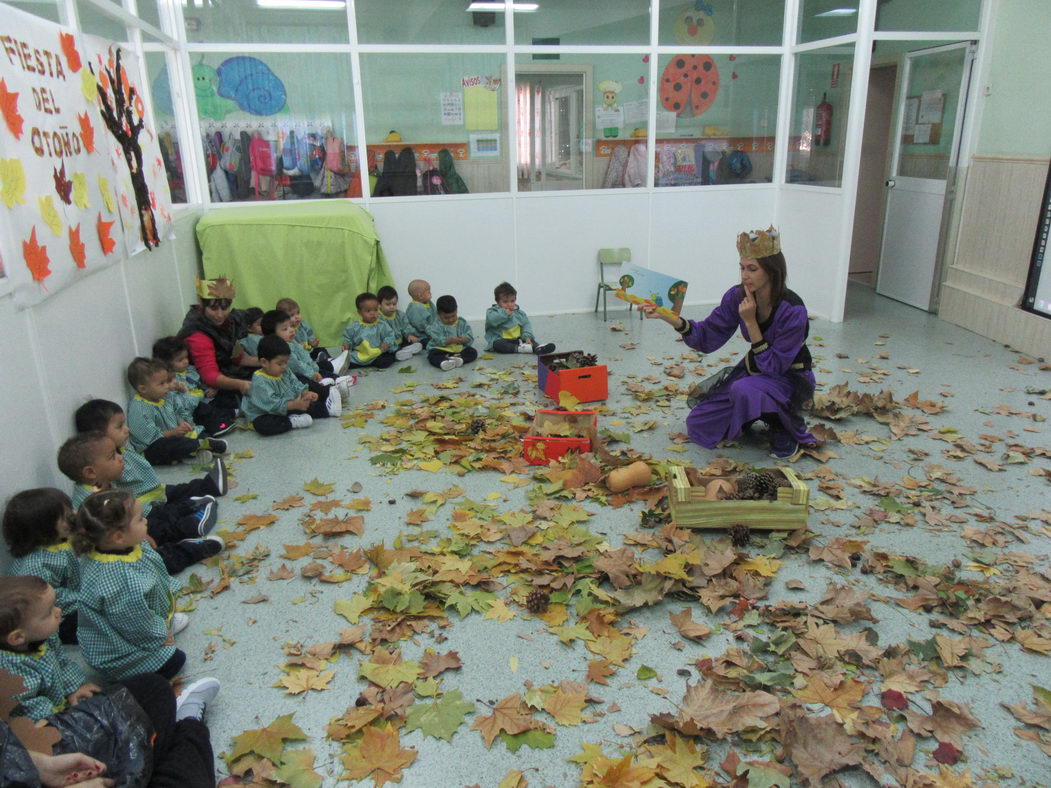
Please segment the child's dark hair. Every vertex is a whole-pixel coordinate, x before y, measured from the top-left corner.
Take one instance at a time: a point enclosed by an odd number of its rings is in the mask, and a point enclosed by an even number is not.
[[[259,307],[250,307],[244,311],[244,323],[247,328],[256,322],[261,320],[265,312]]]
[[[18,558],[29,554],[38,548],[59,543],[61,538],[56,525],[60,518],[68,515],[72,510],[72,502],[68,495],[56,488],[35,488],[21,491],[10,498],[4,511],[2,527],[4,539],[7,543],[12,557]]]
[[[501,298],[509,296],[517,296],[517,291],[511,284],[505,281],[497,285],[494,289],[494,300],[499,302]]]
[[[137,357],[129,364],[127,372],[127,379],[132,388],[136,389],[141,385],[146,384],[152,376],[161,371],[168,372],[168,367],[166,363],[157,359],[141,357]]]
[[[360,310],[363,304],[369,301],[380,301],[377,295],[370,292],[362,292],[355,298],[355,307]]]
[[[78,554],[83,554],[97,548],[113,531],[123,531],[130,522],[135,498],[131,493],[123,490],[107,490],[90,495],[82,503],[77,513],[76,521],[71,534],[71,538],[74,549]]]
[[[289,297],[285,297],[278,300],[275,305],[275,309],[283,311],[290,314],[294,310],[300,310],[300,305],[295,300]]]
[[[438,313],[445,314],[451,314],[456,312],[458,308],[456,300],[452,295],[443,295],[436,300],[436,309]]]
[[[112,418],[116,415],[123,413],[123,409],[118,404],[111,401],[100,399],[93,399],[84,403],[74,413],[75,427],[78,433],[97,431],[102,432],[106,431]]]
[[[101,442],[109,439],[105,433],[100,431],[90,431],[77,434],[65,441],[59,450],[57,460],[60,471],[66,476],[78,484],[84,482],[83,470],[86,466],[91,465],[94,458],[95,447]]]
[[[395,288],[388,285],[380,287],[376,294],[377,299],[382,302],[392,299],[398,299],[398,294]]]
[[[152,348],[152,353],[153,357],[166,363],[171,364],[179,354],[184,352],[188,353],[188,347],[184,339],[174,336],[159,338],[154,344]]]
[[[257,347],[257,357],[264,360],[270,361],[281,356],[291,356],[291,350],[287,341],[275,334],[270,334],[263,337],[260,341]]]
[[[264,313],[261,319],[261,329],[263,336],[274,335],[279,325],[286,322],[290,322],[291,318],[288,313],[282,310],[276,309]]]
[[[48,583],[43,579],[34,575],[0,577],[0,639],[6,648],[8,635],[22,626],[30,607],[37,602],[48,587]]]

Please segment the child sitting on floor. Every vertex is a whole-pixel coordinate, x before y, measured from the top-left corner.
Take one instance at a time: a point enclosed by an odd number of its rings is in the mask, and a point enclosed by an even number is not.
[[[394,330],[388,321],[379,319],[379,301],[376,295],[370,292],[363,292],[356,297],[355,304],[361,320],[349,322],[343,331],[343,349],[348,352],[348,364],[355,366],[369,366],[380,369],[388,368],[396,361],[394,350],[396,343]]]
[[[314,419],[341,415],[341,401],[339,391],[334,387],[329,388],[328,400],[322,400],[292,373],[288,368],[291,352],[288,342],[273,333],[263,338],[258,345],[260,368],[253,376],[251,389],[242,402],[243,412],[260,435],[269,436],[311,426]]]
[[[167,396],[180,420],[202,425],[205,432],[214,437],[224,435],[235,427],[236,419],[234,412],[214,407],[210,402],[217,392],[213,389],[204,390],[197,370],[189,362],[188,348],[184,339],[169,335],[156,341],[152,349],[153,357],[165,363],[173,377],[172,387]]]
[[[187,626],[188,616],[175,612],[175,583],[168,577],[161,559],[148,543],[147,527],[141,504],[126,491],[112,490],[90,495],[79,509],[73,532],[73,547],[83,555],[79,639],[84,659],[108,680],[114,681],[142,673],[155,672],[171,680],[185,664],[185,654],[174,646],[174,634]]]
[[[12,558],[7,572],[11,575],[32,575],[43,579],[55,590],[57,603],[63,614],[59,630],[60,641],[71,644],[76,642],[77,611],[80,582],[80,566],[69,539],[70,528],[73,518],[73,507],[69,496],[56,488],[35,488],[16,493],[8,502],[3,515],[3,535]]]
[[[216,522],[217,510],[214,497],[208,495],[173,503],[149,502],[148,527],[153,546],[159,553],[170,574],[176,574],[188,566],[218,553],[226,546],[221,538],[207,535]],[[74,508],[78,509],[89,496],[97,492],[113,490],[124,473],[125,456],[118,450],[114,439],[104,432],[79,433],[65,442],[58,452],[58,465],[63,474],[75,482],[72,500]]]
[[[21,705],[24,715],[35,721],[41,720],[102,690],[99,686],[88,682],[81,668],[64,654],[57,634],[62,617],[62,611],[56,604],[56,591],[46,581],[35,575],[21,575],[0,578],[0,668],[23,679],[24,690],[10,698]]]
[[[539,355],[551,353],[556,349],[553,343],[537,344],[529,318],[517,304],[517,290],[507,282],[501,282],[494,290],[495,304],[486,311],[485,328],[486,350],[502,353],[534,353]]]
[[[142,453],[152,465],[162,465],[180,461],[196,454],[199,461],[211,463],[212,453],[225,454],[228,446],[223,439],[203,437],[203,430],[179,418],[172,403],[166,398],[171,386],[172,374],[164,363],[157,360],[138,357],[128,367],[127,378],[135,394],[128,403],[127,416],[132,448]]]
[[[263,337],[275,335],[285,340],[291,352],[288,368],[291,372],[324,402],[328,401],[330,387],[334,387],[338,390],[341,401],[349,402],[350,390],[357,382],[357,376],[347,375],[336,378],[324,376],[319,365],[301,344],[295,341],[295,329],[288,315],[280,310],[273,310],[264,314],[261,323]],[[332,365],[325,364],[330,370]]]
[[[255,356],[258,343],[262,337],[261,321],[264,313],[263,310],[257,307],[251,307],[245,310],[246,336],[240,338],[238,341],[243,352],[251,356]]]
[[[405,316],[408,323],[412,326],[413,332],[425,346],[429,343],[429,325],[437,319],[437,311],[431,300],[431,285],[425,280],[418,279],[410,282],[407,288],[411,300],[406,309]]]
[[[278,300],[274,309],[285,312],[289,317],[294,330],[294,340],[306,349],[315,360],[328,358],[327,351],[322,347],[311,326],[302,317],[299,304],[294,299],[286,297]],[[322,371],[327,376],[332,374],[332,370],[326,370],[322,366]]]
[[[457,316],[458,304],[452,295],[445,295],[437,299],[437,311],[438,319],[429,326],[430,342],[428,356],[429,364],[447,371],[474,361],[477,357],[477,351],[471,346],[473,342],[473,333],[467,322]]]
[[[398,308],[398,293],[392,286],[382,286],[377,293],[380,316],[390,324],[394,332],[396,352],[395,357],[398,361],[403,361],[422,351],[423,347],[420,336],[416,335],[413,328],[408,322],[404,314]]]

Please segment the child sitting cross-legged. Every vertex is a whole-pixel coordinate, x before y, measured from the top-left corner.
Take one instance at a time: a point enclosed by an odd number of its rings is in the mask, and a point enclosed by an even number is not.
[[[143,508],[149,507],[147,521],[152,545],[160,555],[170,574],[176,574],[190,565],[217,554],[225,545],[220,537],[207,535],[216,522],[217,513],[216,500],[210,495],[170,503],[152,499],[149,494]],[[73,504],[78,511],[86,499],[96,492],[114,490],[124,474],[126,457],[118,449],[115,441],[108,433],[96,432],[79,433],[66,441],[59,450],[58,463],[60,471],[75,482]],[[141,473],[133,473],[133,482],[126,482],[130,488],[137,488],[144,477]]]
[[[21,678],[25,689],[11,698],[22,707],[23,715],[37,722],[102,690],[100,686],[88,682],[80,667],[64,655],[57,635],[63,612],[56,604],[56,591],[43,579],[34,575],[20,575],[0,578],[0,668]]]
[[[424,349],[420,337],[416,334],[414,329],[405,316],[398,308],[398,293],[392,286],[382,286],[377,293],[379,304],[379,315],[391,325],[395,335],[395,358],[400,361],[407,360]]]
[[[90,495],[79,508],[73,532],[73,546],[83,557],[80,615],[78,633],[82,653],[90,665],[108,680],[116,681],[137,674],[155,672],[169,679],[174,677],[185,663],[185,654],[174,646],[174,635],[188,625],[188,616],[175,612],[175,584],[166,573],[163,561],[149,544],[146,521],[142,513],[142,504],[126,491],[112,490]]]
[[[302,346],[319,365],[324,376],[329,377],[334,374],[329,355],[326,349],[320,345],[320,341],[315,335],[311,326],[301,315],[300,305],[292,298],[286,297],[278,300],[275,305],[275,309],[285,312],[289,316],[294,332],[294,341]]]
[[[254,374],[250,391],[242,402],[242,410],[260,435],[269,436],[311,426],[314,418],[337,416],[341,413],[340,394],[335,387],[329,388],[328,400],[322,400],[292,373],[288,368],[291,351],[288,342],[275,334],[271,334],[260,341],[258,348],[259,369]]]
[[[379,319],[379,300],[376,295],[370,292],[363,292],[356,297],[355,304],[361,320],[348,322],[343,333],[343,350],[349,351],[348,360],[349,365],[362,367],[367,366],[380,369],[388,368],[397,360],[394,351],[397,344],[394,330],[388,321]]]
[[[341,402],[349,403],[350,388],[356,385],[357,377],[353,375],[346,375],[338,377],[324,377],[319,365],[310,355],[301,343],[295,342],[295,328],[289,316],[281,310],[273,310],[264,314],[261,323],[263,337],[275,335],[285,340],[289,345],[290,355],[288,369],[315,394],[323,403],[330,399],[330,388],[337,390]],[[332,365],[325,364],[330,370]]]
[[[432,299],[430,282],[420,279],[410,281],[407,290],[411,300],[406,308],[405,315],[407,321],[412,327],[414,333],[425,346],[429,340],[429,325],[437,320],[437,311]]]
[[[506,282],[501,282],[494,290],[495,304],[486,311],[485,328],[486,350],[502,353],[513,353],[546,354],[554,352],[556,346],[551,343],[537,344],[530,320],[517,304],[517,292],[513,286]]]
[[[216,407],[211,403],[217,392],[213,389],[204,389],[198,372],[189,362],[188,347],[183,339],[170,335],[156,341],[152,349],[153,357],[165,363],[173,377],[171,388],[165,398],[173,404],[177,417],[189,423],[201,424],[206,433],[217,438],[231,430],[236,426],[236,415],[231,411]]]
[[[180,461],[195,455],[200,462],[211,462],[213,453],[224,454],[227,450],[227,443],[223,439],[203,437],[203,429],[179,417],[172,402],[167,397],[172,385],[173,375],[165,363],[158,360],[139,357],[130,362],[127,374],[128,381],[135,393],[128,404],[127,419],[130,430],[131,447],[144,455],[151,464],[162,465]]]
[[[251,356],[256,356],[256,351],[258,344],[262,337],[261,321],[264,314],[263,310],[257,307],[251,307],[245,310],[244,316],[247,334],[238,340],[243,352]]]
[[[12,558],[8,573],[12,575],[32,575],[43,579],[55,589],[57,603],[63,614],[59,630],[60,641],[71,644],[76,642],[77,609],[81,575],[79,561],[72,549],[69,535],[73,514],[73,507],[69,496],[56,488],[36,488],[18,492],[8,501],[3,514],[3,535]]]
[[[446,371],[460,367],[477,359],[478,353],[473,347],[473,333],[466,320],[458,317],[458,304],[452,295],[444,295],[437,299],[436,303],[438,319],[430,324],[428,329],[430,340],[428,355],[429,364]]]

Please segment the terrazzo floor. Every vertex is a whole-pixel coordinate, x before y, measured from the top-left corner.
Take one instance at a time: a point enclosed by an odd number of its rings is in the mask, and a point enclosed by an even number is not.
[[[218,755],[231,749],[235,737],[289,713],[308,738],[287,747],[312,747],[324,785],[334,785],[343,771],[340,745],[324,736],[329,720],[342,715],[368,685],[357,673],[364,654],[348,647],[337,652],[327,689],[290,694],[277,684],[286,674],[279,668],[297,648],[336,640],[351,624],[333,606],[367,589],[368,573],[335,583],[300,576],[313,557],[283,558],[284,544],[341,547],[436,545],[449,534],[454,509],[468,499],[490,505],[501,513],[529,510],[529,486],[513,487],[497,471],[401,470],[369,462],[378,452],[360,439],[392,429],[380,422],[402,403],[450,391],[432,386],[462,379],[457,390],[505,400],[514,414],[552,405],[535,387],[535,361],[527,356],[496,356],[445,374],[420,359],[364,375],[353,393],[352,410],[374,402],[373,417],[358,427],[334,419],[272,439],[237,431],[230,436],[236,485],[221,503],[218,531],[234,532],[245,515],[277,515],[273,523],[252,531],[223,557],[229,588],[211,596],[220,579],[219,561],[193,569],[209,588],[180,600],[193,606],[190,626],[176,640],[188,656],[186,681],[209,674],[221,680],[223,692],[207,712],[220,776],[230,772]],[[1051,372],[1008,348],[851,284],[845,323],[811,321],[810,340],[820,392],[842,382],[856,392],[892,391],[899,402],[911,393],[946,404],[943,412],[923,416],[932,428],[893,441],[887,426],[860,414],[837,421],[810,419],[875,441],[827,444],[836,456],[823,463],[806,456],[793,466],[801,474],[827,470],[843,485],[842,502],[816,489],[821,478],[808,479],[815,504],[808,521],[818,543],[839,537],[867,539],[867,550],[913,556],[927,563],[972,562],[982,547],[960,537],[962,527],[1009,523],[1015,536],[992,552],[1026,552],[1047,583],[1051,478],[1046,421],[1051,401],[1035,392],[1051,388]],[[737,646],[725,608],[715,615],[698,602],[671,598],[623,614],[638,634],[633,654],[604,685],[589,684],[591,723],[556,726],[553,748],[511,751],[498,739],[490,749],[470,725],[491,703],[528,687],[584,680],[589,654],[578,639],[566,646],[514,602],[510,621],[451,613],[448,623],[399,642],[404,660],[419,660],[426,649],[458,652],[463,666],[440,675],[442,692],[458,689],[475,707],[450,741],[402,730],[401,745],[418,751],[399,783],[407,788],[495,787],[515,768],[531,786],[574,786],[580,781],[581,766],[567,760],[592,742],[610,756],[636,751],[652,714],[674,713],[688,682],[699,680],[695,662]],[[699,362],[682,360],[686,349],[662,321],[641,321],[617,307],[606,322],[592,314],[533,318],[537,335],[564,350],[585,349],[610,366],[610,395],[599,415],[599,427],[630,434],[630,447],[660,460],[705,466],[719,457],[772,466],[760,436],[714,451],[675,442],[687,411],[683,397],[639,402],[626,387],[682,362],[688,385]],[[1000,703],[1030,704],[1032,684],[1051,685],[1051,657],[1025,651],[1015,642],[995,642],[971,670],[950,670],[942,695],[968,704],[981,726],[963,736],[964,760],[948,771],[1006,785],[1051,785],[1051,758],[1011,732],[1019,724]],[[932,638],[931,616],[890,602],[900,594],[876,576],[810,559],[805,551],[785,551],[764,603],[820,601],[829,582],[872,594],[868,604],[877,621],[848,624],[850,631],[873,628],[881,645]],[[863,478],[877,484],[920,478],[933,462],[976,490],[958,510],[965,523],[894,522],[899,516],[859,526],[859,519],[879,501],[847,482]],[[364,516],[364,534],[309,539],[299,520],[315,500],[370,498],[371,510],[336,512]],[[580,505],[593,515],[582,525],[617,549],[626,535],[640,530],[641,501],[615,509],[586,499]],[[943,456],[950,428],[979,448],[976,456],[1000,462],[1010,441],[1044,449],[991,471],[963,451],[958,458]],[[464,494],[433,512],[424,526],[407,525],[406,516],[425,505],[409,491],[443,491],[457,484]],[[684,641],[668,617],[686,607],[714,632],[701,642]],[[711,739],[707,771],[720,784],[730,784],[719,766],[727,752],[725,743]],[[855,767],[827,779],[824,785],[879,785]],[[713,370],[745,348],[740,338],[702,362]],[[912,766],[936,774],[939,766],[927,757],[935,743],[925,738]],[[303,496],[306,507],[272,512],[272,504],[289,496]],[[327,496],[312,496],[303,485],[313,479],[335,486]],[[1015,569],[984,554],[982,563],[1006,574]],[[291,580],[267,579],[283,563],[292,570]],[[742,758],[767,758],[772,750],[760,744]],[[164,481],[186,476],[186,467],[162,470]],[[435,531],[432,540],[409,541],[420,529]],[[879,707],[878,683],[863,702]],[[652,668],[657,678],[638,679],[640,666]],[[765,540],[743,549],[759,555]],[[724,532],[709,532],[704,539],[725,539]],[[708,310],[694,308],[687,315],[701,318]]]

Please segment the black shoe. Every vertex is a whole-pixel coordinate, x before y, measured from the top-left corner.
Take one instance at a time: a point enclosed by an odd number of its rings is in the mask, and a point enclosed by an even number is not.
[[[222,458],[216,458],[212,468],[207,474],[207,478],[214,485],[215,491],[215,495],[222,496],[226,494],[228,490],[228,472]]]
[[[227,441],[212,437],[208,439],[208,449],[214,454],[224,454],[228,452],[228,446]]]
[[[216,429],[210,433],[211,438],[215,438],[228,433],[236,427],[236,420],[232,418],[229,421],[221,422]]]
[[[197,533],[200,537],[206,536],[212,529],[217,522],[218,508],[217,502],[214,497],[209,495],[189,499],[199,507],[194,515],[197,519],[196,529]]]
[[[195,558],[195,561],[202,561],[215,555],[222,551],[225,547],[225,542],[219,536],[207,536],[202,538],[191,538],[181,540],[178,544],[188,549]]]
[[[547,343],[542,345],[534,346],[534,353],[537,355],[544,355],[549,354],[554,352],[556,348],[555,344],[551,343]]]

